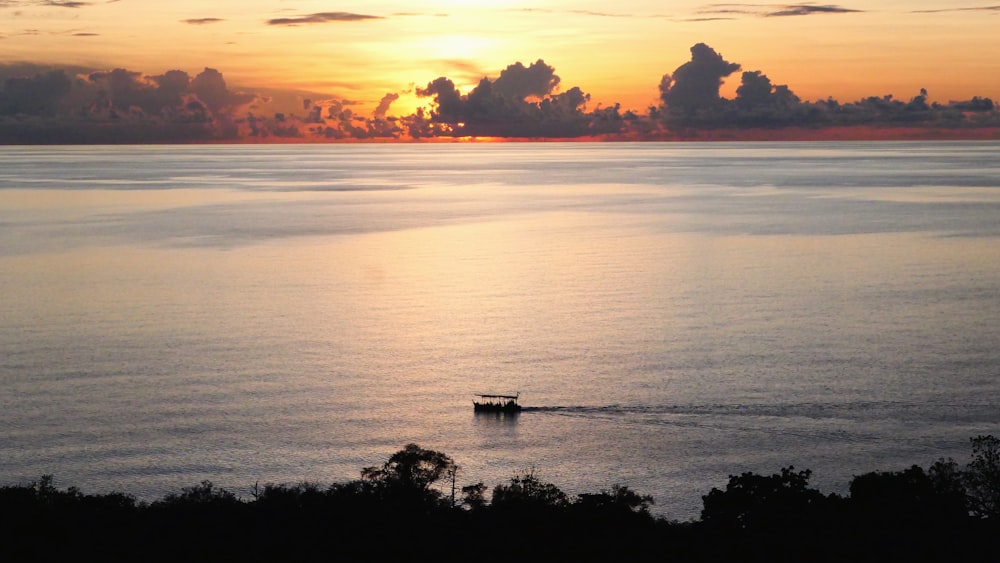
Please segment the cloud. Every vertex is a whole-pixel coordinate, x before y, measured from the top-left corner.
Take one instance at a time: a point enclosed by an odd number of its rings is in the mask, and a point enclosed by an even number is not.
[[[471,61],[459,59],[446,59],[442,60],[430,60],[426,63],[433,68],[439,68],[444,70],[443,74],[454,77],[460,83],[466,84],[478,82],[482,77],[488,75],[489,71],[480,66],[476,63]]]
[[[248,104],[254,101],[254,95],[236,92],[229,90],[221,73],[216,69],[206,67],[203,71],[193,78],[190,83],[190,90],[213,111],[218,111],[224,108],[230,108]]]
[[[619,104],[587,112],[585,107],[591,96],[575,86],[561,93],[556,93],[561,81],[553,68],[540,59],[527,66],[519,61],[505,68],[495,80],[484,76],[475,88],[465,96],[461,94],[451,79],[443,76],[431,82],[424,88],[416,87],[415,92],[418,97],[434,97],[434,106],[428,117],[420,108],[416,114],[401,119],[411,137],[446,136],[544,138],[566,138],[620,132],[629,118],[621,115]]]
[[[696,12],[702,14],[718,16],[728,16],[730,20],[734,16],[775,17],[800,16],[852,13],[858,13],[864,11],[835,5],[797,4],[784,5],[778,4],[744,4],[731,3],[727,4],[709,4]],[[718,18],[701,18],[693,21],[710,21]]]
[[[1000,12],[1000,5],[993,5],[989,6],[968,7],[962,8],[953,8],[935,9],[915,10],[910,13],[936,13],[959,12],[972,11],[995,12]]]
[[[647,14],[642,14],[579,9],[561,10],[541,8],[513,8],[506,11],[526,13],[567,14],[596,17],[605,18],[636,18],[673,19],[673,16],[661,13]]]
[[[512,11],[535,13],[557,14],[564,13],[597,17],[624,18],[637,17],[635,14],[603,12],[599,11],[578,9],[572,10],[558,10],[539,8],[519,8]]]
[[[93,2],[63,0],[0,0],[0,8],[13,8],[33,6],[42,7],[49,7],[70,8],[72,9],[81,8],[92,5]],[[14,15],[21,15],[19,13]]]
[[[381,19],[384,17],[371,15],[346,12],[322,12],[299,17],[281,18],[271,19],[267,21],[268,25],[294,26],[302,24],[309,24],[335,22],[348,22]]]
[[[68,8],[79,8],[87,6],[91,4],[90,2],[70,1],[48,0],[42,2],[41,5],[48,6]]]
[[[856,13],[862,10],[850,9],[832,5],[820,5],[801,4],[787,6],[779,10],[765,14],[766,17],[797,16],[801,16],[819,14],[823,14]]]
[[[72,34],[72,36],[77,37],[94,37],[99,36],[101,35],[97,33],[87,32],[77,32]]]
[[[520,62],[508,66],[493,83],[493,89],[498,93],[509,98],[523,100],[528,97],[543,97],[553,92],[558,86],[560,82],[560,77],[554,74],[554,68],[546,64],[543,60],[540,59],[526,67]]]
[[[664,75],[660,85],[661,97],[670,112],[677,116],[690,117],[699,112],[710,110],[719,104],[720,100],[719,90],[722,83],[722,79],[741,69],[741,65],[727,61],[713,49],[704,43],[699,43],[691,47],[691,60],[677,68],[672,75]]]
[[[449,14],[445,13],[429,13],[407,12],[397,12],[392,14],[395,17],[449,17]]]
[[[374,112],[374,118],[384,118],[389,110],[390,105],[400,97],[400,95],[396,93],[387,93],[381,100]]]
[[[189,19],[181,20],[182,23],[193,25],[202,25],[218,23],[225,21],[224,19],[212,17],[204,17],[202,18],[193,18]]]
[[[721,81],[741,68],[702,42],[691,48],[691,60],[664,77],[660,85],[662,103],[642,117],[617,105],[587,107],[591,97],[578,87],[566,88],[553,68],[540,59],[528,65],[513,63],[498,73],[488,73],[462,59],[432,61],[446,69],[445,75],[422,87],[409,86],[418,97],[433,98],[429,108],[419,108],[410,115],[389,115],[390,108],[402,92],[385,94],[371,115],[352,107],[360,102],[343,99],[327,99],[330,93],[272,90],[249,93],[230,90],[220,72],[209,67],[194,77],[178,69],[154,76],[124,69],[94,72],[91,68],[0,62],[0,143],[64,142],[69,143],[146,142],[290,138],[317,141],[344,139],[454,137],[587,138],[610,134],[630,139],[655,139],[664,134],[701,135],[699,131],[717,129],[844,126],[985,127],[1000,123],[997,105],[987,97],[943,104],[929,102],[925,91],[907,101],[883,95],[843,104],[832,99],[802,102],[786,85],[774,84],[760,71],[744,72],[734,100],[720,97]],[[477,76],[475,89],[463,95],[447,71]],[[65,30],[61,35],[92,36],[85,28]],[[281,91],[293,103],[283,105],[276,99]]]
[[[471,74],[473,74],[480,77],[486,74],[481,67],[472,61],[459,59],[448,59],[440,61],[452,69]]]
[[[757,15],[760,13],[759,6],[747,4],[710,4],[701,8],[696,11],[697,14],[703,14],[725,16]]]

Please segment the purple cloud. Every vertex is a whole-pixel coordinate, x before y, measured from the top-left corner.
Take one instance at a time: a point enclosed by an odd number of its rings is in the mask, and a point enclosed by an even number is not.
[[[380,16],[343,12],[322,12],[299,17],[281,18],[271,19],[267,21],[268,25],[276,25],[293,26],[303,24],[309,24],[335,22],[348,22],[378,19],[384,19]]]

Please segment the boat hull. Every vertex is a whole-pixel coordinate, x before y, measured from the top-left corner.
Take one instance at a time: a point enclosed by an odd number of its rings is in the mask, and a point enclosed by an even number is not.
[[[482,403],[474,402],[474,412],[491,413],[517,413],[521,411],[521,406],[515,403],[506,403],[500,404]]]

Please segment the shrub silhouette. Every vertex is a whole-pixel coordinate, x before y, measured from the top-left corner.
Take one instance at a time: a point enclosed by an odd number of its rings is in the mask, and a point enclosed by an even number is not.
[[[746,473],[736,476],[731,476],[725,490],[714,488],[703,499],[702,521],[707,524],[737,530],[756,530],[782,526],[794,526],[811,520],[829,506],[828,498],[817,490],[808,487],[811,470],[795,471],[793,466],[781,469],[781,473],[768,476]]]
[[[1000,519],[1000,440],[992,435],[981,435],[970,439],[972,450],[972,460],[966,467],[966,485],[972,512],[981,518]]]
[[[849,496],[825,495],[809,486],[810,472],[788,467],[773,475],[746,473],[730,477],[725,489],[713,489],[703,497],[702,519],[682,524],[649,515],[653,499],[619,484],[597,493],[572,497],[530,471],[495,487],[491,504],[485,501],[483,482],[464,487],[464,507],[453,507],[434,486],[456,467],[449,456],[411,444],[391,456],[383,465],[363,469],[359,480],[325,486],[315,483],[255,485],[248,500],[206,481],[146,505],[125,494],[86,495],[74,488],[59,490],[50,475],[28,485],[0,487],[0,561],[104,560],[109,561],[300,561],[483,560],[607,561],[660,560],[680,562],[741,561],[945,561],[990,560],[996,556],[995,538],[1000,537],[1000,520],[989,510],[999,445],[991,435],[974,437],[972,462],[961,469],[953,460],[940,460],[925,470],[917,465],[900,471],[878,471],[854,477]]]
[[[650,506],[654,503],[654,499],[649,495],[643,495],[635,492],[625,485],[616,484],[609,490],[604,490],[599,493],[593,494],[584,493],[579,495],[574,506],[587,512],[609,516],[620,516],[631,515],[636,513],[648,515]]]
[[[913,525],[919,522],[935,522],[965,516],[967,512],[965,498],[952,482],[939,475],[936,480],[919,466],[915,465],[908,469],[896,472],[874,472],[855,477],[850,484],[850,501],[860,517],[870,520],[905,522]]]
[[[541,481],[532,470],[523,474],[512,477],[507,485],[498,485],[493,489],[492,505],[493,509],[504,510],[544,509],[548,510],[564,508],[569,505],[569,500],[566,494],[553,484]]]

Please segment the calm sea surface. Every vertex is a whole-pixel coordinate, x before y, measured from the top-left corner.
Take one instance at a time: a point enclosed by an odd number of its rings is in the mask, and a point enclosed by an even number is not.
[[[0,152],[0,483],[26,482],[48,473],[87,492],[121,490],[149,500],[208,479],[245,496],[254,482],[347,481],[410,442],[445,452],[460,464],[459,484],[496,484],[529,469],[570,493],[594,492],[619,482],[655,497],[657,513],[679,520],[697,516],[703,494],[740,471],[774,472],[789,464],[814,470],[813,484],[826,491],[843,491],[853,474],[928,464],[945,455],[968,461],[968,437],[1000,430],[1000,143],[554,144],[4,148]],[[473,392],[520,392],[526,410],[515,419],[473,415]]]

